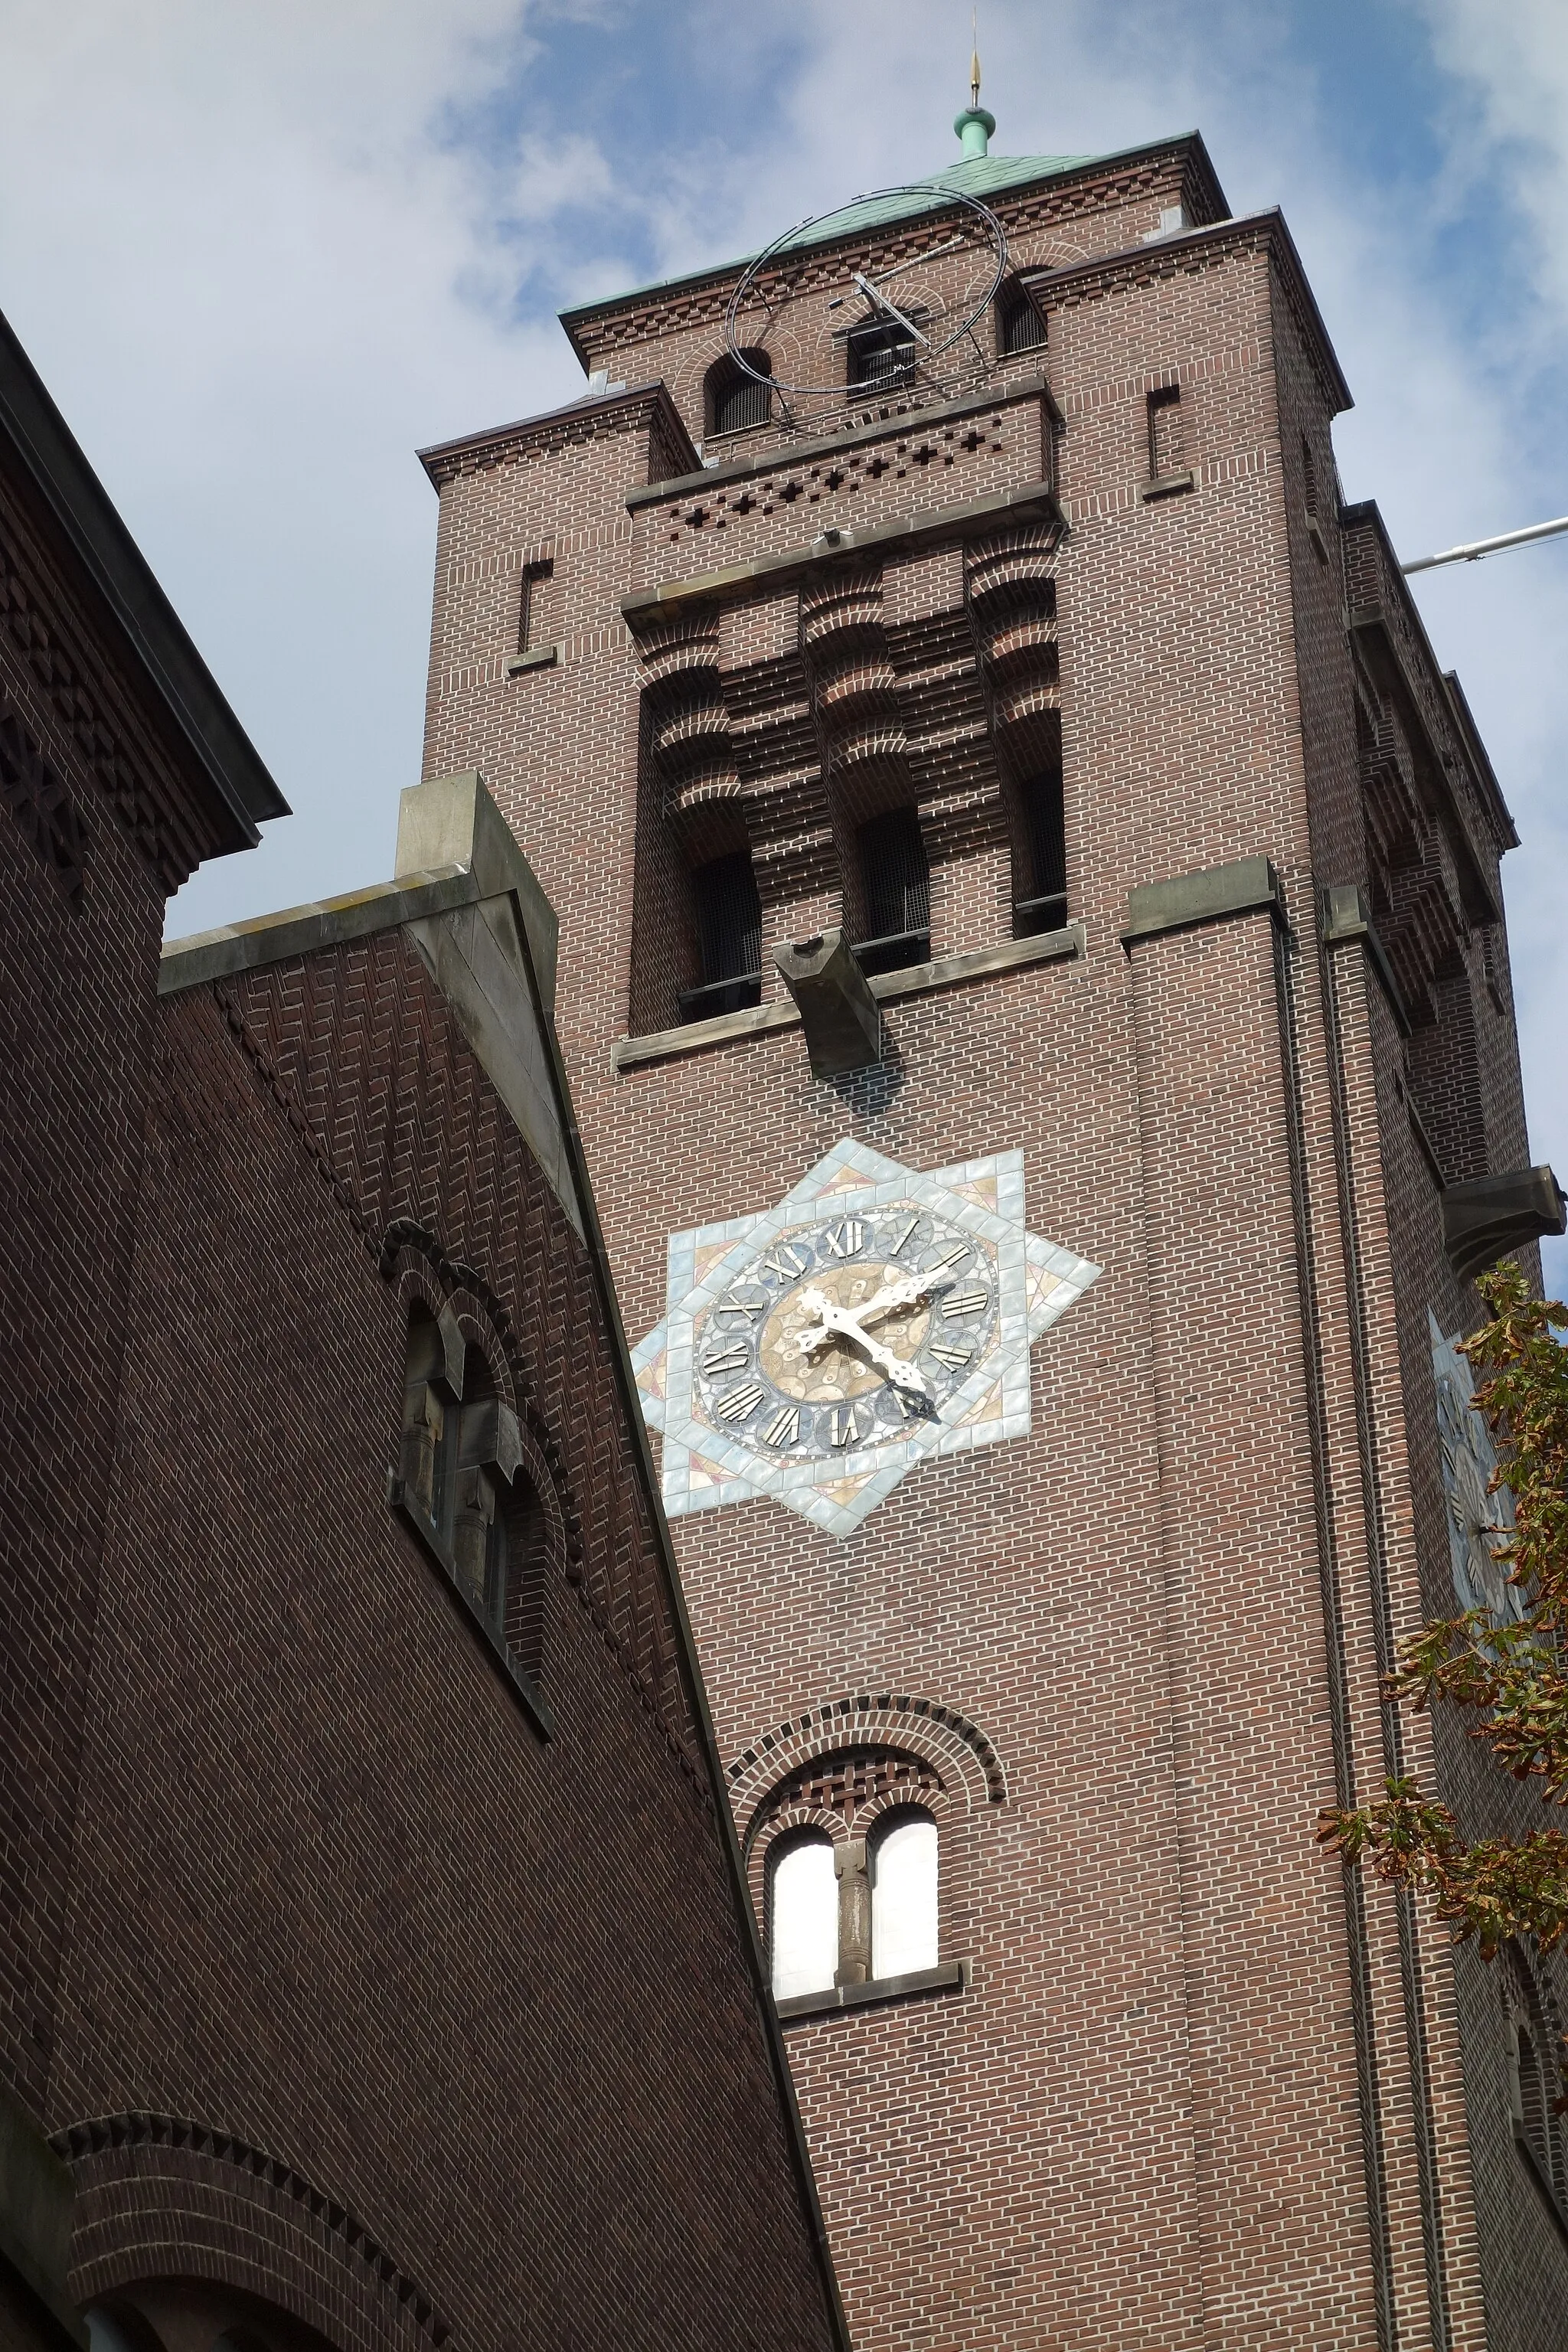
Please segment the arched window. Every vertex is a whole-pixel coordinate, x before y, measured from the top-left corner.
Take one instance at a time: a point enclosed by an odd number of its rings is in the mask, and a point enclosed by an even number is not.
[[[1017,788],[1026,834],[1026,892],[1015,899],[1015,931],[1021,938],[1061,929],[1068,921],[1067,856],[1062,772],[1058,765],[1024,778]]]
[[[771,418],[773,396],[770,383],[756,379],[771,375],[771,358],[763,349],[747,349],[741,354],[748,367],[738,365],[735,356],[727,353],[708,370],[704,382],[704,428],[706,437],[715,437],[765,424]]]
[[[931,947],[930,887],[929,866],[917,812],[911,808],[893,811],[860,825],[857,835],[867,937],[854,950],[863,971],[869,974],[897,970],[929,961]]]
[[[1045,346],[1047,340],[1046,321],[1026,289],[1016,278],[1006,279],[997,294],[995,305],[998,355],[1003,357]]]
[[[468,1602],[500,1642],[507,1622],[509,1522],[518,1520],[525,1497],[511,1492],[522,1462],[521,1439],[516,1417],[499,1393],[483,1349],[468,1344],[449,1307],[437,1316],[423,1301],[416,1301],[408,1320],[404,1400],[402,1474],[397,1499]]]
[[[833,1843],[826,1833],[811,1832],[781,1844],[770,1859],[768,1912],[773,1993],[780,2000],[831,1989],[837,1979],[839,1948],[839,1899]]]
[[[873,1979],[880,1980],[933,1969],[938,1965],[938,1825],[932,1817],[921,1809],[904,1808],[881,1817],[868,1842],[868,1854],[871,1897],[871,1968]]]
[[[1540,2183],[1562,2211],[1568,2203],[1568,2157],[1557,2105],[1562,2087],[1557,2061],[1559,2054],[1534,1972],[1523,1951],[1515,1947],[1506,1952],[1503,1999],[1510,2059],[1510,2105],[1514,2138],[1529,2159]]]

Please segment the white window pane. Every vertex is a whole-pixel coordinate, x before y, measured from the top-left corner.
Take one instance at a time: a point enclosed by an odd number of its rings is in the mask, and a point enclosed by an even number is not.
[[[838,1896],[832,1844],[825,1838],[791,1846],[773,1866],[772,1876],[773,1987],[780,1999],[833,1988],[838,1956]]]
[[[938,1830],[931,1817],[913,1813],[898,1817],[874,1845],[871,1856],[872,1898],[872,1975],[878,1979],[936,1967],[938,1960]]]

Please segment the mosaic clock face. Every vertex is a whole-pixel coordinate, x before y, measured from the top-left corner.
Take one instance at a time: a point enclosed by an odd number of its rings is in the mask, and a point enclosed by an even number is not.
[[[1023,1154],[1010,1151],[931,1173],[906,1168],[847,1138],[770,1211],[670,1235],[667,1317],[633,1353],[646,1418],[664,1433],[663,1491],[671,1516],[767,1496],[837,1534],[847,1534],[921,1460],[1026,1435],[1031,1425],[1030,1349],[1096,1279],[1098,1266],[1024,1227]]]
[[[931,1420],[989,1349],[999,1318],[996,1248],[926,1208],[898,1203],[826,1217],[759,1247],[702,1318],[696,1360],[698,1391],[708,1421],[784,1457],[826,1459],[879,1441],[900,1443],[911,1424]]]

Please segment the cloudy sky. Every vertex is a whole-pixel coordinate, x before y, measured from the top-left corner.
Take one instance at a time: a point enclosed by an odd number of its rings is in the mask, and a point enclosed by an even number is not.
[[[968,58],[969,0],[0,0],[0,301],[295,808],[258,852],[210,866],[174,902],[173,932],[347,888],[388,872],[397,790],[416,777],[436,510],[414,447],[569,397],[581,378],[553,315],[564,304],[747,247],[803,214],[951,161]],[[1283,204],[1358,402],[1336,430],[1348,495],[1375,496],[1407,555],[1568,511],[1568,7],[1553,0],[984,0],[981,41],[999,152],[1089,152],[1200,127],[1234,209]],[[1506,868],[1535,1150],[1568,1172],[1562,922],[1568,835],[1558,751],[1568,732],[1568,540],[1428,577],[1417,593],[1441,658],[1460,669],[1527,845]]]

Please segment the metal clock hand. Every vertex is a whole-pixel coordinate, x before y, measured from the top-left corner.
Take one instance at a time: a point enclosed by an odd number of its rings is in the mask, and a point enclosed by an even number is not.
[[[858,1311],[841,1308],[813,1285],[800,1293],[802,1303],[820,1318],[817,1323],[796,1335],[796,1345],[803,1356],[812,1356],[837,1339],[847,1341],[893,1384],[930,1400],[931,1391],[922,1373],[870,1336],[860,1321],[869,1307],[878,1307],[881,1315],[891,1311],[895,1304],[914,1303],[915,1286],[910,1282],[910,1297],[888,1298],[887,1292],[904,1290],[904,1281],[887,1286],[884,1293]]]
[[[852,281],[867,299],[903,328],[923,347],[930,348],[928,340],[906,315],[862,273],[855,272]]]

